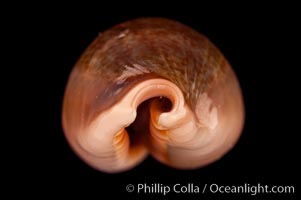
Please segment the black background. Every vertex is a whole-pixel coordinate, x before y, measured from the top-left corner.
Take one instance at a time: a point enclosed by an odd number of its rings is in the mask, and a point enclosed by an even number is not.
[[[118,195],[132,199],[144,199],[146,195],[126,192],[125,187],[128,184],[148,183],[146,184],[159,183],[168,185],[193,183],[197,185],[216,183],[222,185],[262,184],[275,185],[294,185],[297,193],[298,162],[300,159],[297,136],[300,132],[298,125],[300,117],[298,113],[300,109],[296,96],[300,89],[297,70],[300,65],[298,58],[300,51],[297,41],[296,26],[301,24],[293,7],[278,5],[276,8],[272,6],[242,6],[238,8],[227,9],[222,6],[200,7],[194,10],[179,11],[169,15],[164,8],[162,12],[146,12],[142,9],[125,10],[122,15],[119,11],[103,13],[108,9],[104,6],[95,7],[91,5],[80,9],[53,7],[45,6],[21,13],[13,25],[18,30],[14,32],[19,44],[18,51],[26,56],[15,69],[20,71],[16,76],[21,78],[22,82],[18,88],[18,95],[22,100],[23,118],[24,126],[14,125],[11,132],[20,134],[21,148],[12,160],[17,161],[13,172],[19,174],[13,180],[13,186],[25,187],[27,193],[59,196],[63,192],[68,195],[84,194],[99,199],[108,199],[102,195],[109,194],[115,199]],[[223,53],[230,62],[240,81],[245,103],[246,119],[242,135],[236,146],[220,160],[206,167],[190,171],[176,170],[165,166],[150,158],[132,170],[117,174],[105,174],[91,168],[82,162],[70,149],[64,137],[61,124],[61,109],[63,96],[69,73],[80,55],[99,33],[118,23],[139,17],[151,17],[164,17],[182,22],[207,36]],[[248,195],[196,194],[178,194],[175,199],[204,199],[228,197],[239,199],[252,197]],[[273,195],[257,195],[256,198],[267,197],[285,199],[297,196],[289,194],[275,194]],[[160,193],[154,199],[165,199]],[[131,10],[140,10],[138,13]]]

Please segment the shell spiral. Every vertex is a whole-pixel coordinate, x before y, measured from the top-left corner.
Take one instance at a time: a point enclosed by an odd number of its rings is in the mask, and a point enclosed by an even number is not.
[[[240,136],[244,120],[244,112],[242,96],[237,79],[231,67],[220,51],[204,36],[183,24],[170,20],[158,18],[143,18],[126,22],[115,26],[99,35],[86,50],[76,64],[71,73],[66,89],[63,104],[62,118],[64,131],[67,139],[74,151],[89,165],[99,170],[110,173],[125,171],[139,164],[149,154],[162,163],[180,169],[194,169],[208,164],[220,158],[232,148]]]

